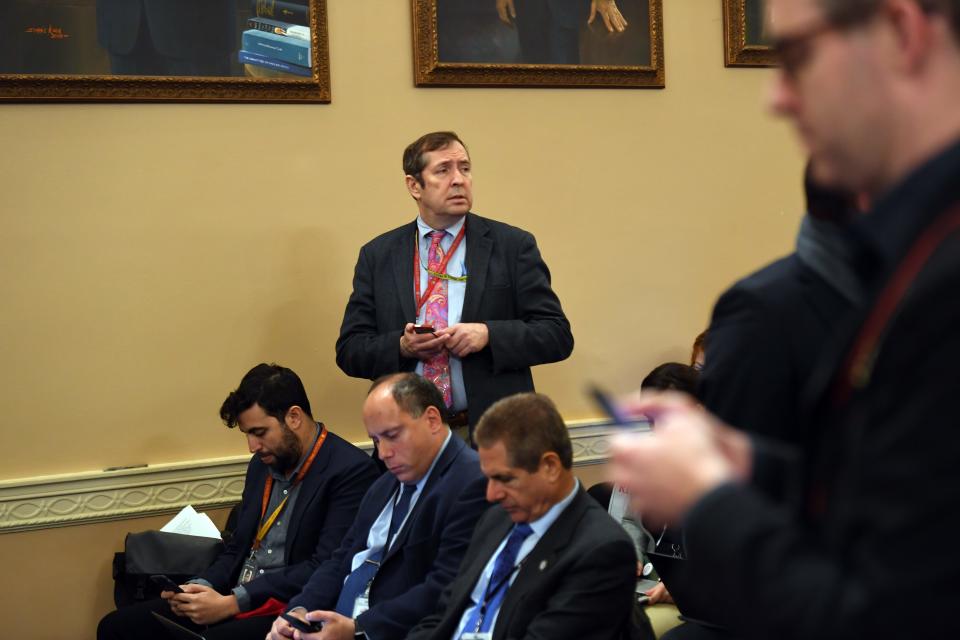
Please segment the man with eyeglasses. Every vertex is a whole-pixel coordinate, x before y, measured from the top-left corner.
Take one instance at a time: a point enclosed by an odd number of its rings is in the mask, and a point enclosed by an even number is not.
[[[619,440],[612,449],[616,480],[628,486],[636,509],[667,522],[683,522],[690,568],[720,607],[722,623],[743,638],[960,638],[960,621],[954,609],[960,600],[960,547],[952,542],[960,526],[960,380],[954,365],[960,354],[960,0],[770,0],[770,36],[782,60],[770,97],[773,110],[793,121],[811,158],[814,176],[825,184],[868,193],[875,207],[850,227],[855,271],[865,301],[854,323],[837,325],[838,347],[827,348],[807,390],[804,419],[810,434],[803,448],[803,506],[792,511],[775,505],[749,485],[775,461],[762,447],[681,398],[663,395],[636,402],[632,410],[657,418],[652,437]]]
[[[453,131],[427,133],[406,147],[402,157],[406,189],[419,210],[417,219],[375,238],[360,249],[350,296],[335,349],[338,366],[351,377],[374,378],[398,371],[414,371],[433,381],[442,392],[449,416],[447,423],[466,439],[485,409],[502,397],[534,389],[531,366],[565,360],[573,350],[573,336],[534,237],[527,231],[472,213],[472,163],[465,145]]]

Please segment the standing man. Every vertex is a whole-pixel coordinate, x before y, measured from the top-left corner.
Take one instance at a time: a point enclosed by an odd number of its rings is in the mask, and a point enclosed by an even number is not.
[[[338,366],[350,376],[374,378],[398,371],[415,371],[434,382],[442,392],[451,428],[472,426],[496,399],[534,388],[530,367],[566,359],[573,349],[573,336],[533,236],[526,231],[470,213],[472,202],[471,162],[466,147],[453,132],[436,132],[423,135],[404,150],[403,159],[406,187],[419,208],[419,218],[362,246],[336,349]]]
[[[302,637],[319,640],[351,640],[368,636],[375,640],[401,640],[420,619],[434,610],[440,593],[456,573],[477,521],[488,506],[484,498],[484,485],[477,454],[451,433],[443,418],[443,399],[435,385],[415,374],[405,373],[380,378],[372,387],[363,408],[363,421],[388,470],[367,492],[354,522],[333,555],[317,569],[301,593],[289,602],[288,613],[324,623],[323,632]],[[269,638],[279,640],[295,636],[293,627],[282,617],[275,620]]]
[[[329,557],[355,517],[363,495],[378,476],[376,468],[370,457],[314,420],[302,382],[292,370],[278,365],[262,363],[250,370],[223,403],[219,414],[228,427],[238,426],[246,438],[252,457],[247,470],[235,532],[218,558],[199,577],[181,586],[185,593],[162,592],[163,597],[119,609],[102,618],[97,630],[97,640],[165,640],[169,634],[149,613],[155,611],[213,640],[261,640],[270,627],[271,617],[235,619],[234,615],[261,607],[271,598],[285,602],[298,593],[320,562]]]
[[[547,396],[525,392],[499,401],[483,415],[476,432],[481,468],[487,479],[487,500],[499,505],[488,510],[477,526],[457,577],[444,592],[435,614],[424,618],[406,640],[456,640],[467,637],[492,639],[527,638],[616,640],[625,637],[633,607],[636,567],[635,547],[625,532],[592,497],[585,492],[572,472],[572,447],[563,419]]]
[[[960,527],[960,378],[955,371],[960,349],[960,0],[770,0],[772,40],[782,62],[771,96],[773,109],[794,120],[811,157],[815,179],[870,196],[876,207],[853,225],[855,270],[864,294],[864,312],[840,350],[827,352],[811,389],[807,423],[813,436],[804,451],[803,507],[790,514],[743,482],[770,458],[743,436],[684,401],[663,396],[641,401],[634,409],[655,416],[658,426],[652,437],[619,442],[613,451],[619,479],[628,484],[637,509],[670,522],[684,520],[687,555],[698,560],[690,565],[725,611],[725,623],[739,636],[749,638],[960,638],[960,620],[954,610],[960,598],[960,547],[951,543]],[[903,606],[905,589],[921,607]]]

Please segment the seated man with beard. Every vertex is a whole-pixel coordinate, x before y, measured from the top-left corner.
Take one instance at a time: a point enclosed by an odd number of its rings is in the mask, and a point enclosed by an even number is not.
[[[352,522],[364,493],[377,477],[376,466],[366,454],[330,431],[321,423],[314,420],[302,381],[291,369],[263,362],[250,370],[221,406],[220,414],[227,427],[239,426],[253,455],[248,467],[236,530],[223,552],[203,574],[181,586],[185,593],[163,592],[159,598],[116,610],[103,618],[97,629],[97,640],[169,638],[166,631],[149,613],[159,613],[190,629],[200,631],[207,640],[263,638],[271,626],[273,615],[236,619],[234,615],[261,607],[270,598],[285,602],[298,593],[319,564],[331,555]]]

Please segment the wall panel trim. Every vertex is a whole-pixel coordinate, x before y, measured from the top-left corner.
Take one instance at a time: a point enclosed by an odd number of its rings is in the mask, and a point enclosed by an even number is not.
[[[151,465],[145,467],[105,471],[93,471],[6,480],[0,481],[0,534],[174,513],[189,503],[198,509],[230,506],[240,500],[249,455],[236,456]],[[607,460],[610,435],[620,431],[610,423],[591,420],[567,422],[574,450],[574,467],[602,464]],[[354,443],[369,453],[372,449],[371,442]],[[638,432],[646,432],[650,427],[641,423],[631,429]]]

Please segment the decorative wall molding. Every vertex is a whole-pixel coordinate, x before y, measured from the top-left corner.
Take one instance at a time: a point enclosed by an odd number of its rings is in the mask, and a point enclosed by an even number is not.
[[[16,479],[0,481],[0,533],[7,533],[174,513],[189,503],[198,508],[212,508],[229,506],[239,501],[243,489],[244,477],[249,456],[244,455],[106,471],[96,471]],[[594,421],[568,422],[576,467],[604,463],[608,457],[609,436],[622,430],[608,422]],[[371,442],[367,441],[356,445],[369,453],[372,449]],[[632,430],[643,432],[650,428],[639,422]]]

